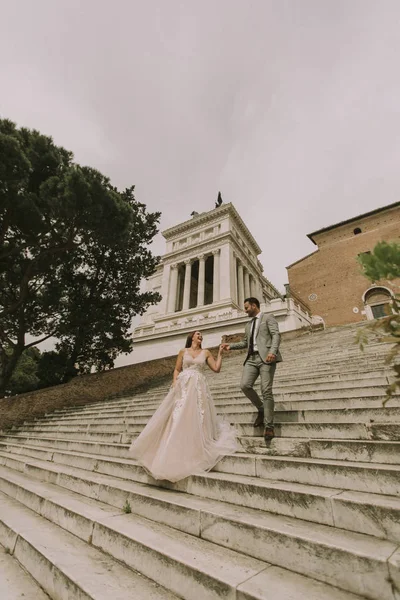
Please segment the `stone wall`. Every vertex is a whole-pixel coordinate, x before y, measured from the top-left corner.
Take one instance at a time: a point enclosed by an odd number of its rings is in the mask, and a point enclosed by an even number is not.
[[[327,326],[355,323],[365,320],[363,294],[371,287],[371,283],[362,273],[356,257],[361,253],[371,251],[379,241],[399,241],[400,233],[400,207],[376,214],[333,229],[314,236],[319,247],[317,251],[288,267],[289,286],[301,300],[309,305],[313,314],[323,318]],[[400,285],[398,280],[391,283],[386,281],[378,283],[393,290],[393,284]],[[355,236],[354,231],[358,227],[363,232]]]

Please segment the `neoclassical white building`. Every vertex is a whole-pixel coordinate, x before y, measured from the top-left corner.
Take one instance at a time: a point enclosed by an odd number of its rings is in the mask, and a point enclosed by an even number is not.
[[[192,218],[163,232],[166,243],[166,251],[155,273],[147,282],[147,290],[158,291],[162,297],[162,302],[149,308],[134,331],[134,352],[129,356],[130,362],[135,363],[175,354],[183,347],[187,333],[199,328],[203,333],[205,346],[211,347],[220,344],[222,335],[242,332],[248,318],[243,309],[244,299],[253,295],[260,300],[262,311],[273,313],[279,322],[281,332],[295,329],[309,324],[312,320],[305,308],[288,298],[284,298],[263,274],[263,267],[257,257],[262,251],[233,205],[229,203],[202,214],[193,213]]]

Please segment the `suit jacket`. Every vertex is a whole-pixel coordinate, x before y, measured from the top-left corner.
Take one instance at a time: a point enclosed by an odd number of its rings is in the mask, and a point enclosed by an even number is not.
[[[274,316],[262,313],[260,317],[260,322],[256,338],[256,342],[261,359],[265,362],[268,354],[271,353],[276,355],[276,362],[282,362],[282,357],[279,351],[280,339],[279,327],[277,321]],[[229,344],[231,349],[249,348],[252,320],[249,320],[245,328],[245,335],[243,341],[235,343]]]

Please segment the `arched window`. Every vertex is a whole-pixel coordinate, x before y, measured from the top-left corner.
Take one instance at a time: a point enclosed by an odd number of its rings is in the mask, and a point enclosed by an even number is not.
[[[376,319],[384,317],[390,314],[391,310],[390,305],[391,297],[391,293],[386,288],[380,287],[370,288],[365,294],[364,300],[367,310],[367,315],[369,319]]]
[[[357,227],[358,228],[355,228],[353,232],[355,234],[353,235],[361,234],[362,232],[361,228]]]

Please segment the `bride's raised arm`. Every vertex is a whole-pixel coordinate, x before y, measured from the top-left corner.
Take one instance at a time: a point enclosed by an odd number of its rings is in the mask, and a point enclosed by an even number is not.
[[[218,356],[216,362],[213,356],[209,350],[206,350],[206,360],[207,364],[211,370],[217,373],[219,373],[221,369],[222,361],[222,351],[223,349],[221,345],[219,348]]]

